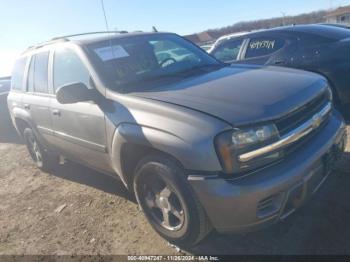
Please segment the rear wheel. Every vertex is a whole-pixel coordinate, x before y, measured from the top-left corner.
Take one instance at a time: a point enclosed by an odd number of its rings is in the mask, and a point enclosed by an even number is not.
[[[45,171],[49,171],[56,166],[57,166],[58,162],[58,156],[48,152],[39,142],[31,128],[25,128],[23,132],[23,137],[30,155],[33,160],[37,166],[39,168]]]
[[[163,237],[173,244],[180,246],[191,246],[202,240],[211,231],[211,226],[202,206],[193,192],[185,177],[183,170],[173,161],[160,155],[155,155],[146,158],[141,161],[136,169],[134,181],[134,189],[137,200],[146,217],[154,229]]]

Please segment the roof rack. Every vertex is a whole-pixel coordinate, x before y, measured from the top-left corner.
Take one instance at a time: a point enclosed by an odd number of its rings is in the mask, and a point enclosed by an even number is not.
[[[117,34],[121,34],[128,33],[128,31],[98,31],[96,32],[91,32],[76,34],[67,35],[63,36],[55,37],[48,41],[42,42],[32,46],[30,46],[24,51],[26,52],[35,49],[37,49],[46,45],[58,42],[64,42],[69,41],[69,38],[72,37],[82,36],[86,35],[99,34],[110,34],[112,33]]]
[[[51,40],[56,40],[64,38],[64,39],[72,37],[88,35],[95,34],[108,34],[112,33],[119,34],[124,34],[129,32],[127,31],[97,31],[95,32],[91,32],[75,34],[68,35],[57,37],[52,38]]]
[[[57,39],[51,40],[39,43],[28,47],[24,52],[31,51],[29,50],[37,49],[46,45],[58,42],[62,42],[69,41],[69,39],[63,38],[59,38]]]

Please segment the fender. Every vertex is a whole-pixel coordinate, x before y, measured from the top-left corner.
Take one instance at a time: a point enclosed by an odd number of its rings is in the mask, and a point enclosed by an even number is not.
[[[121,152],[124,146],[129,143],[136,145],[138,145],[163,152],[173,157],[179,161],[186,170],[200,170],[215,171],[220,170],[221,167],[216,155],[213,155],[204,148],[208,149],[208,144],[204,143],[193,145],[179,137],[171,133],[162,130],[130,123],[121,123],[116,129],[113,137],[111,151],[111,158],[112,166],[115,171],[120,177],[125,185],[128,183],[127,176],[122,167],[122,163],[123,161]]]

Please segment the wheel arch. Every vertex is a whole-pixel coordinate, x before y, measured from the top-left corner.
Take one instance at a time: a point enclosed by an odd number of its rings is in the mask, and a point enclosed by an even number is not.
[[[29,128],[33,129],[32,125],[29,122],[29,121],[19,117],[15,117],[14,120],[15,127],[17,131],[21,138],[23,138],[23,133],[25,129],[25,128]]]
[[[188,158],[191,151],[191,146],[184,141],[172,134],[148,127],[144,127],[133,124],[121,124],[115,131],[113,138],[111,150],[111,158],[112,166],[115,171],[120,177],[125,185],[130,189],[132,189],[132,185],[134,172],[137,165],[142,158],[150,154],[160,154],[174,161],[181,167],[185,169],[187,168],[184,158]]]
[[[121,164],[122,172],[124,175],[126,184],[129,189],[132,189],[132,185],[135,171],[139,162],[145,157],[151,155],[160,155],[174,162],[179,166],[183,168],[183,166],[179,160],[172,155],[166,152],[144,145],[127,142],[122,146],[121,151],[121,157],[122,161]]]

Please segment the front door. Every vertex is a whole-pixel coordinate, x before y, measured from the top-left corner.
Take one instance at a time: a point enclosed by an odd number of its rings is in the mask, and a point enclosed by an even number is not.
[[[105,121],[105,115],[98,105],[92,101],[69,104],[61,104],[54,98],[51,103],[51,110],[55,141],[55,146],[68,157],[78,160],[89,166],[106,171],[110,171],[107,151]],[[64,48],[55,50],[53,61],[53,68],[52,70],[54,91],[56,92],[60,86],[75,82],[82,82],[89,88],[94,88],[88,71],[79,56],[72,49]]]
[[[219,60],[226,63],[234,63],[239,62],[239,59],[245,42],[243,38],[239,39],[236,39],[228,40],[223,43],[220,44],[211,54]]]

